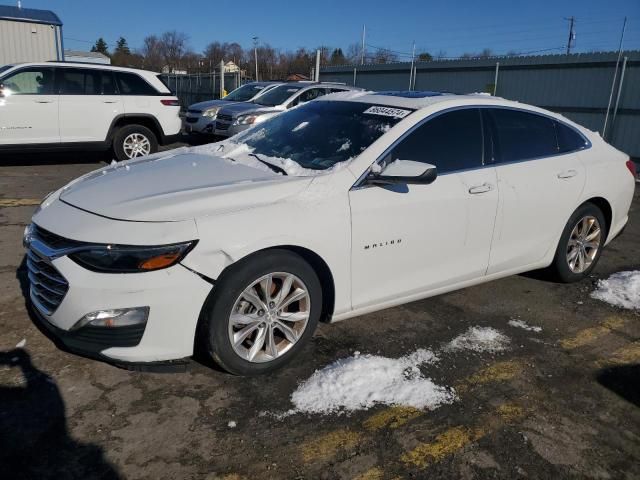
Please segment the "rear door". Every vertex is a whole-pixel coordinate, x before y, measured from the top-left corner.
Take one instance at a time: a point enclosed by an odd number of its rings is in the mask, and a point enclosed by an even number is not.
[[[65,68],[57,68],[57,87],[60,94],[60,133],[62,142],[89,142],[104,141],[115,117],[124,112],[122,100],[116,88],[113,72],[104,70],[85,68]]]
[[[3,95],[0,99],[0,145],[21,144],[48,144],[60,142],[58,115],[58,96],[54,90],[54,69],[50,67],[26,67],[9,74],[0,81],[4,86]]]
[[[495,163],[498,180],[500,199],[488,274],[520,268],[542,261],[551,250],[556,248],[556,242],[570,216],[576,207],[585,182],[585,171],[577,154],[558,145],[558,132],[562,133],[556,120],[543,115],[511,108],[485,108],[483,112],[485,123],[492,128],[495,151]]]

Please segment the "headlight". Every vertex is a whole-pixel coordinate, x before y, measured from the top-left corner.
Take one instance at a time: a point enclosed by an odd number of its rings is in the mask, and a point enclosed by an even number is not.
[[[68,255],[72,260],[91,271],[107,273],[128,273],[152,271],[170,267],[181,261],[195,245],[197,241],[162,246],[144,247],[135,246],[103,245],[90,246],[82,250]]]
[[[248,125],[261,122],[264,118],[262,115],[256,114],[252,114],[248,115],[240,115],[234,123],[236,125]]]
[[[217,114],[220,108],[221,107],[214,107],[209,109],[208,109],[203,112],[203,116],[206,117],[215,117]]]

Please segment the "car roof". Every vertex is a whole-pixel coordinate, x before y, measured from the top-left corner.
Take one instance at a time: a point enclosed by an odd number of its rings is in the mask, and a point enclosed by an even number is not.
[[[320,97],[317,101],[350,101],[382,105],[392,107],[409,108],[415,110],[428,107],[436,104],[450,102],[473,104],[496,104],[512,106],[517,106],[528,109],[544,111],[541,109],[528,105],[494,96],[484,93],[457,94],[445,92],[421,91],[384,91],[380,92],[368,91],[351,91],[347,92],[342,92]]]
[[[153,75],[157,75],[160,73],[147,70],[103,64],[84,62],[74,62],[52,61],[48,61],[46,62],[27,62],[14,64],[14,67],[37,66],[37,67],[54,66],[74,67],[83,68],[90,68],[107,70],[122,71],[153,74]]]
[[[358,102],[385,106],[418,110],[436,105],[442,108],[462,106],[468,105],[473,106],[491,105],[519,109],[537,113],[560,120],[573,126],[583,132],[587,130],[580,125],[560,114],[531,105],[498,97],[482,92],[463,94],[456,94],[447,92],[415,91],[408,92],[400,91],[384,91],[380,92],[368,91],[349,91],[330,94],[320,97],[313,101],[345,101]]]

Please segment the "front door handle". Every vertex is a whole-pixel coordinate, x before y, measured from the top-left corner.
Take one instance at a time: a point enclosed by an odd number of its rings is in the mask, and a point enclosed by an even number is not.
[[[572,170],[566,170],[561,172],[556,175],[560,179],[566,179],[574,177],[579,173],[575,170],[571,169]]]
[[[108,104],[112,104],[117,103],[117,100],[109,101],[110,100],[106,100],[104,101],[103,102],[103,103]]]
[[[53,103],[53,100],[34,100],[35,103],[44,104]]]
[[[479,194],[488,192],[493,190],[493,185],[492,185],[488,183],[484,183],[484,184],[476,186],[469,188],[469,193],[472,194]]]

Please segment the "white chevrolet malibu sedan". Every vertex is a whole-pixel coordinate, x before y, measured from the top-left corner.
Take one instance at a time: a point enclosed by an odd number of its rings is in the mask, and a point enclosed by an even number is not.
[[[198,345],[228,371],[245,376],[269,372],[292,360],[310,338],[320,320],[336,321],[526,271],[548,267],[560,281],[575,282],[590,274],[606,245],[625,227],[634,190],[635,166],[627,156],[604,142],[599,135],[549,111],[489,96],[391,92],[385,93],[350,92],[330,95],[281,114],[225,142],[189,149],[180,149],[103,168],[81,177],[46,197],[25,233],[31,302],[39,319],[67,348],[118,364],[168,362],[190,357]]]

